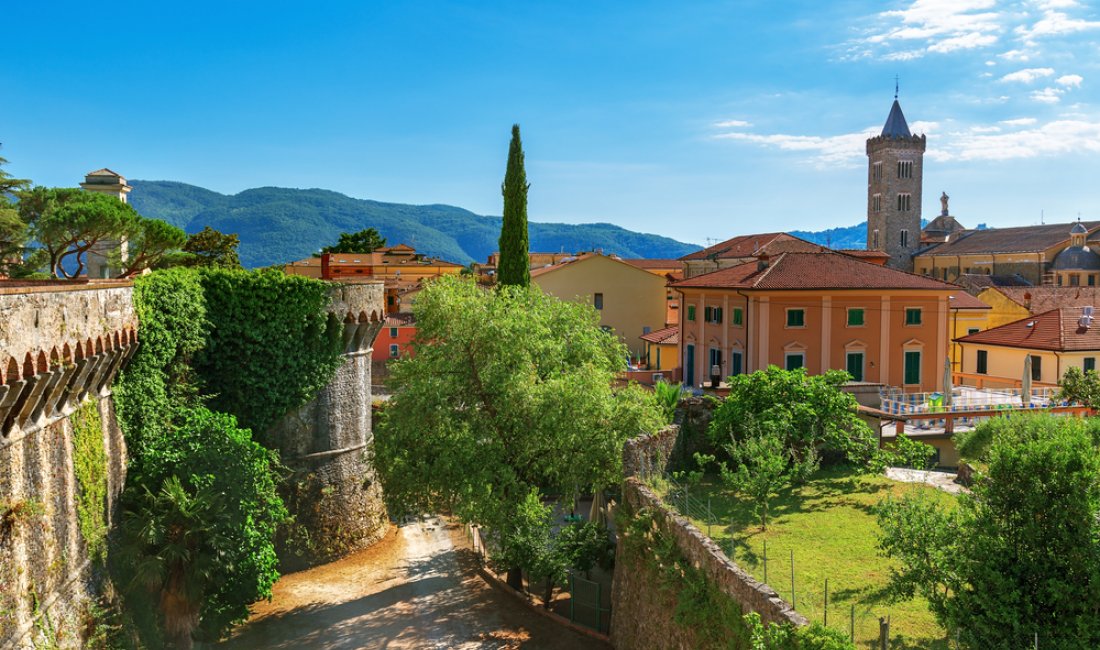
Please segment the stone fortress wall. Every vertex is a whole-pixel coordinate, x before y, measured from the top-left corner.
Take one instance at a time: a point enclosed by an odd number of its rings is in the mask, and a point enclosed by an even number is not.
[[[117,518],[117,501],[125,479],[126,447],[110,401],[111,382],[136,349],[138,324],[133,308],[129,282],[83,284],[7,283],[0,289],[0,647],[32,647],[32,637],[68,648],[81,643],[76,633],[94,607],[101,569],[92,562],[78,512],[82,491],[73,464],[83,462],[77,450],[73,414],[79,410],[91,434],[103,437],[93,445],[106,453],[97,471],[106,475],[105,510],[97,515],[108,528]]]
[[[322,562],[371,545],[386,533],[388,518],[382,499],[381,487],[372,464],[371,379],[372,344],[385,320],[383,286],[381,282],[348,283],[334,287],[330,312],[344,323],[344,362],[331,382],[309,403],[287,416],[272,430],[270,438],[279,446],[283,461],[294,473],[284,493],[288,506],[302,529],[298,539],[291,539],[281,553],[285,568],[297,568]]]

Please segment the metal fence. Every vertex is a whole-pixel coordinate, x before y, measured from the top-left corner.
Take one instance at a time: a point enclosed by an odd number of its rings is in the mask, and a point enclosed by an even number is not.
[[[567,585],[556,585],[559,594],[553,599],[550,610],[566,618],[574,624],[581,625],[604,634],[609,634],[611,616],[610,585],[598,580],[592,580],[574,571],[570,571]],[[480,565],[491,571],[488,564],[488,551],[480,528],[467,525],[466,530],[467,537]],[[525,594],[540,597],[545,591],[546,583],[541,579],[532,579],[528,572],[523,573],[523,589]],[[502,574],[494,572],[498,579],[504,580]]]

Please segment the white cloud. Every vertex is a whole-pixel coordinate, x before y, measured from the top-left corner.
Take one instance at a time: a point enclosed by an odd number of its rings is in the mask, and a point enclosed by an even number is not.
[[[1100,120],[1056,120],[1033,128],[997,134],[984,134],[962,135],[957,140],[945,144],[949,159],[970,160],[1001,160],[1066,154],[1084,151],[1100,154]]]
[[[718,128],[745,128],[753,126],[750,122],[742,120],[727,120],[723,121],[715,122],[714,126]]]
[[[1066,91],[1052,87],[1048,87],[1041,90],[1033,91],[1030,96],[1034,100],[1042,103],[1053,104],[1057,103],[1061,101],[1061,95]]]
[[[1100,28],[1100,21],[1096,21],[1072,17],[1061,9],[1077,8],[1079,4],[1070,0],[1048,0],[1035,3],[1042,12],[1041,18],[1029,26],[1021,25],[1014,30],[1016,34],[1022,38],[1030,40],[1040,37],[1055,36],[1076,33]]]
[[[995,133],[1001,131],[1001,128],[997,126],[972,126],[969,130],[973,133]]]
[[[1063,75],[1055,81],[1060,85],[1068,87],[1079,87],[1083,81],[1083,77],[1075,74],[1068,75]]]
[[[998,55],[999,57],[1009,61],[1021,62],[1025,62],[1029,61],[1031,56],[1028,52],[1022,50],[1014,49]]]
[[[904,9],[881,12],[872,18],[875,26],[868,29],[864,36],[849,43],[849,58],[860,58],[874,55],[883,56],[889,60],[911,60],[932,53],[941,54],[987,47],[996,43],[1004,30],[999,12],[993,11],[997,0],[915,0]]]
[[[1007,82],[1019,82],[1027,84],[1035,81],[1041,78],[1052,76],[1055,71],[1051,68],[1028,68],[1004,75],[1001,80]]]
[[[1017,118],[1015,119],[1003,120],[999,123],[1008,126],[1028,126],[1036,124],[1038,120],[1035,118]]]
[[[722,133],[714,136],[715,139],[741,141],[781,150],[808,154],[808,161],[820,166],[839,166],[856,167],[865,156],[865,140],[878,130],[870,126],[867,131],[833,136],[814,136],[783,134],[758,134],[739,132]]]

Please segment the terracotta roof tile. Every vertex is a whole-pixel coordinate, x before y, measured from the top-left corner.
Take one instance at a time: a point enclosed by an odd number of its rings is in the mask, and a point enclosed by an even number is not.
[[[752,234],[738,236],[696,252],[683,256],[679,260],[693,260],[743,258],[751,257],[759,253],[775,254],[795,250],[804,250],[809,251],[822,249],[819,245],[805,241],[783,232]]]
[[[1061,308],[1045,312],[994,328],[956,339],[960,342],[1054,351],[1100,351],[1100,322],[1094,320],[1090,326],[1082,326],[1079,322],[1083,311],[1079,308]]]
[[[950,308],[955,309],[991,309],[991,306],[974,296],[964,291],[960,291],[951,295],[949,303]]]
[[[414,315],[410,312],[397,312],[388,314],[387,315],[384,323],[384,327],[408,327],[415,326],[416,323]]]
[[[681,262],[677,259],[640,259],[622,259],[626,263],[636,267],[648,270],[655,269],[664,269],[666,268],[677,269],[681,268]]]
[[[672,327],[668,327],[645,334],[639,337],[641,340],[656,344],[678,345],[679,341],[679,329],[677,325]]]
[[[1018,274],[1013,275],[962,274],[957,278],[955,282],[970,292],[975,294],[988,287],[1019,287],[1032,286],[1030,282]]]
[[[1061,308],[1078,308],[1086,306],[1095,306],[1100,307],[1100,287],[1038,286],[1040,287],[996,287],[997,290],[1010,300],[1027,309],[1030,302],[1030,313],[1035,314]]]
[[[936,245],[916,255],[920,256],[929,256],[1023,252],[1039,252],[1069,240],[1069,234],[1074,223],[1065,223],[965,231],[957,234],[948,242]],[[1100,221],[1083,222],[1090,232],[1100,227]]]
[[[762,290],[811,289],[907,289],[952,290],[958,287],[931,278],[897,270],[830,251],[810,253],[792,252],[783,254],[761,271],[756,261],[671,283],[673,288],[746,288]]]

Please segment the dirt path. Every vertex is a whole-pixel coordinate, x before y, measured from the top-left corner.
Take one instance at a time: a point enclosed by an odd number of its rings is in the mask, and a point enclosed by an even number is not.
[[[313,648],[339,650],[363,648],[492,650],[517,649],[533,650],[606,649],[604,644],[549,621],[487,584],[474,572],[473,555],[455,544],[462,534],[461,529],[433,517],[395,529],[385,539],[369,549],[330,564],[285,576],[276,584],[273,602],[256,604],[249,622],[223,648]]]

